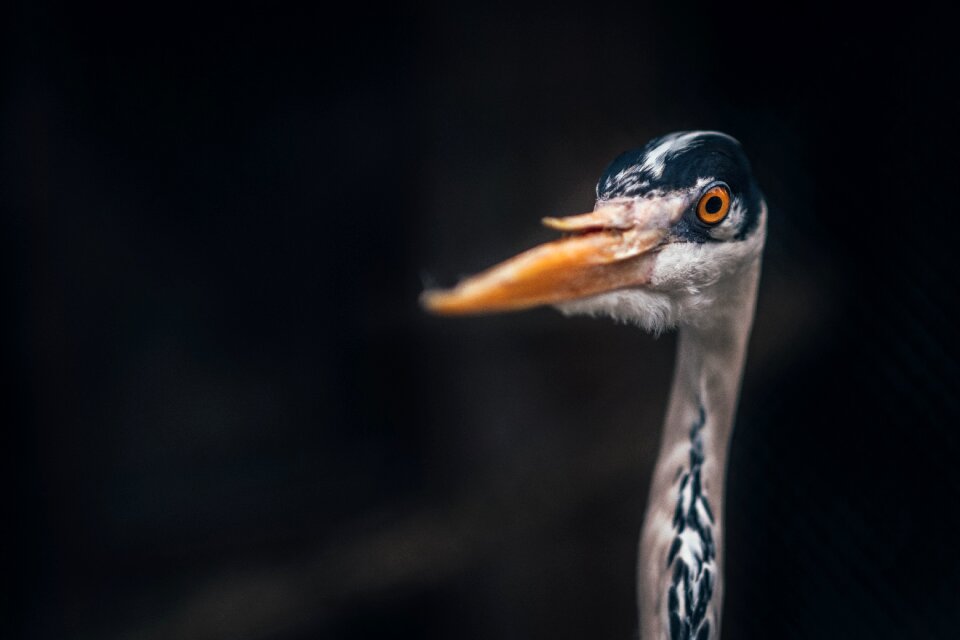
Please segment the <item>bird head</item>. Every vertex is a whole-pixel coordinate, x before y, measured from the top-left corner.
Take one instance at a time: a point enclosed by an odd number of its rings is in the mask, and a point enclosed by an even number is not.
[[[638,324],[655,332],[683,323],[695,325],[706,323],[716,316],[715,303],[733,293],[742,274],[758,263],[764,240],[766,207],[738,141],[719,132],[696,131],[670,134],[650,141],[645,147],[622,154],[605,170],[596,187],[596,206],[592,212],[563,218],[543,218],[544,225],[565,233],[564,237],[530,249],[458,284],[450,290],[424,292],[422,302],[428,310],[445,316],[517,310],[551,304],[565,313],[603,315]]]

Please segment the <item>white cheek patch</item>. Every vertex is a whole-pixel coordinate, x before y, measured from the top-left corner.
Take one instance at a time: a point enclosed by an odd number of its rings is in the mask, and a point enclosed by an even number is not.
[[[698,243],[680,242],[667,245],[661,250],[654,268],[651,288],[655,290],[685,291],[690,294],[697,294],[714,285],[726,276],[734,274],[747,265],[751,264],[759,256],[762,249],[765,235],[765,207],[761,214],[760,225],[749,237],[741,241],[734,240],[715,243]],[[731,236],[736,229],[731,225]]]

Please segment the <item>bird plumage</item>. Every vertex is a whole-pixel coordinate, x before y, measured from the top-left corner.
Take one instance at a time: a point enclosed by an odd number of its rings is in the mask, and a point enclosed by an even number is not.
[[[520,309],[550,303],[566,314],[603,315],[657,332],[679,328],[677,361],[639,547],[638,596],[641,636],[645,640],[709,640],[719,636],[723,589],[723,508],[727,453],[753,317],[766,229],[766,206],[741,147],[734,138],[715,131],[676,132],[653,140],[641,149],[621,154],[607,169],[597,183],[595,211],[576,217],[544,220],[548,225],[574,235],[537,247],[464,282],[449,292],[427,292],[424,304],[438,313],[468,313]]]

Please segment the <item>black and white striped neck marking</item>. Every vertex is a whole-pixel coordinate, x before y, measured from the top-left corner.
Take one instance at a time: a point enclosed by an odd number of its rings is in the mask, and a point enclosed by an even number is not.
[[[705,410],[701,403],[698,418],[690,428],[690,468],[679,477],[677,503],[672,524],[675,534],[667,556],[667,569],[672,568],[672,577],[667,596],[670,640],[709,640],[716,636],[710,632],[717,627],[716,611],[710,607],[717,576],[715,543],[713,536],[714,517],[701,481],[702,468],[705,457],[702,431],[706,421]]]

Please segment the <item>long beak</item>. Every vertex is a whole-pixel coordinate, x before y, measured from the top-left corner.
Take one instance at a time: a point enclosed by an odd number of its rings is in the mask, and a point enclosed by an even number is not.
[[[585,297],[621,288],[639,286],[649,283],[658,248],[686,208],[687,201],[680,197],[611,201],[590,213],[562,218],[544,218],[543,223],[550,227],[573,235],[537,246],[463,281],[450,290],[429,290],[422,293],[421,302],[430,311],[445,316],[518,310]]]

